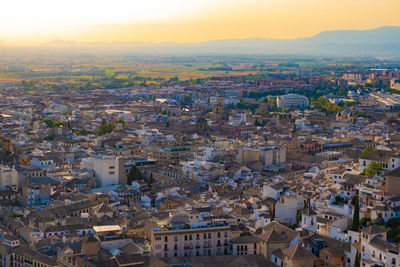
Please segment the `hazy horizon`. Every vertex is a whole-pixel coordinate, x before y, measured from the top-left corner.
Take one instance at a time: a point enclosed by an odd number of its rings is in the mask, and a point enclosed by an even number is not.
[[[10,44],[31,44],[44,43],[54,40],[70,40],[78,42],[145,42],[162,43],[166,42],[183,43],[194,43],[214,40],[256,38],[289,39],[310,37],[324,31],[339,30],[368,30],[386,26],[400,25],[398,13],[400,9],[400,1],[394,0],[375,1],[371,0],[356,0],[352,1],[338,0],[319,1],[315,0],[250,0],[246,1],[236,0],[203,1],[193,0],[187,1],[179,0],[161,1],[163,0],[136,1],[118,0],[111,2],[103,1],[92,1],[62,0],[55,3],[49,0],[30,1],[22,0],[17,3],[12,1],[3,4],[4,13],[0,19],[0,41]]]

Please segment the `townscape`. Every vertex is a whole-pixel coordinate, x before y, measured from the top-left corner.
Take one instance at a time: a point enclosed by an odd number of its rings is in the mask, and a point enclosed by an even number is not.
[[[137,72],[145,61],[137,61],[136,70],[131,69],[136,59],[120,67],[83,63],[53,64],[66,59],[44,59],[39,67],[34,68],[18,63],[4,63],[1,68],[0,113],[0,241],[0,265],[44,267],[59,266],[308,266],[400,266],[400,116],[400,64],[388,61],[364,62],[356,59],[344,63],[326,60],[282,59],[272,58],[260,63],[254,59],[226,59],[209,67],[197,68],[198,60],[182,58],[180,63],[167,63],[187,66],[177,74],[172,70],[159,79],[155,71],[148,75]]]

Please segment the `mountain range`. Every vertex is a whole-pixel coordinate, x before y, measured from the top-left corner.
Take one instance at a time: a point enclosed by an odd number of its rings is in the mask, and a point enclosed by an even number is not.
[[[89,42],[85,43],[72,41],[55,40],[42,44],[25,46],[26,51],[35,51],[39,53],[91,53],[114,54],[135,54],[158,55],[233,55],[237,54],[244,55],[293,55],[298,54],[305,55],[358,56],[373,56],[400,57],[400,26],[387,26],[369,30],[347,30],[325,31],[308,38],[286,39],[277,39],[255,38],[214,40],[196,43],[176,43],[172,42],[164,43],[138,42]],[[7,47],[7,44],[0,42],[0,54],[18,50],[18,47]]]

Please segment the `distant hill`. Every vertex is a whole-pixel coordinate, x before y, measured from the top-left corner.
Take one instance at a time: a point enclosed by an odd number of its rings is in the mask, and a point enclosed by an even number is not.
[[[351,44],[356,44],[360,43],[367,44],[397,43],[400,43],[400,27],[391,26],[383,27],[371,30],[347,30],[329,31],[325,31],[318,34],[308,39],[313,42],[324,43]]]
[[[77,53],[128,54],[174,55],[233,55],[237,54],[246,55],[274,55],[278,54],[293,55],[319,55],[342,56],[373,56],[400,57],[400,26],[387,26],[369,30],[347,30],[325,31],[308,38],[288,39],[274,39],[256,38],[215,40],[197,43],[175,43],[171,42],[165,43],[135,42],[99,43],[94,42],[88,43],[81,43],[73,41],[53,40],[45,44],[33,47],[25,48],[24,53],[32,52],[41,53],[66,53],[70,54]],[[9,52],[19,50],[14,48],[10,48]],[[7,53],[6,49],[2,49],[3,53]]]

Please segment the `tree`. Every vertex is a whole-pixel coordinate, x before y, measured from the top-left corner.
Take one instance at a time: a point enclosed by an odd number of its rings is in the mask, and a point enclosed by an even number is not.
[[[359,203],[358,196],[355,196],[353,200],[354,204],[354,209],[352,225],[351,230],[357,232],[359,231],[360,218],[359,217]]]
[[[150,188],[151,186],[154,181],[153,175],[151,172],[150,175],[148,179],[147,180],[147,184]]]
[[[121,123],[124,127],[126,125],[126,121],[121,118],[118,119],[114,122],[117,123]]]
[[[131,185],[133,181],[142,180],[143,180],[143,176],[140,170],[134,165],[133,165],[128,173],[127,178],[127,184]]]
[[[371,224],[372,220],[371,222],[371,218],[367,217],[363,217],[362,219],[361,217],[360,224],[363,228],[364,227],[369,226],[367,225]]]
[[[316,100],[312,100],[311,103],[314,107],[321,111],[327,113],[325,114],[330,114],[339,112],[339,111],[343,110],[343,108],[337,105],[332,103],[326,98],[322,96],[321,96]]]
[[[364,171],[363,174],[368,176],[373,175],[379,174],[378,175],[382,172],[382,165],[380,163],[376,162],[371,162],[368,166]]]
[[[374,149],[370,147],[366,147],[360,155],[360,158],[364,156],[369,153],[374,151]]]
[[[76,132],[75,133],[76,136],[84,136],[88,134],[86,130],[83,128],[80,130],[79,130]]]
[[[113,129],[116,126],[110,123],[109,125],[103,118],[103,120],[97,132],[97,135],[100,136],[105,135],[103,134],[111,133]]]
[[[354,267],[360,267],[360,256],[358,252],[358,250],[355,257]]]
[[[185,106],[191,106],[193,102],[192,99],[191,95],[189,95],[185,94],[182,99],[181,104]]]
[[[298,224],[302,221],[302,214],[304,210],[305,209],[298,209],[296,212],[296,220]]]

